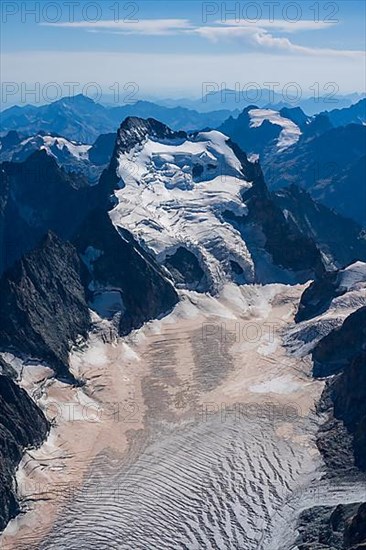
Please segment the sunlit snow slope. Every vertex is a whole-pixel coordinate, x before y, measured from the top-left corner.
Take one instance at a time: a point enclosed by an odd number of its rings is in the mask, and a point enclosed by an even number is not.
[[[287,118],[282,117],[278,111],[267,109],[253,109],[248,112],[251,119],[250,126],[253,127],[259,127],[266,120],[272,124],[280,126],[282,130],[277,141],[277,147],[279,151],[282,151],[294,144],[299,140],[301,133],[300,128],[292,121]]]
[[[188,136],[182,133],[174,133],[161,125],[145,128],[146,121],[139,120],[141,127],[136,129],[136,120],[132,130],[125,129],[123,139],[129,139],[129,143],[117,144],[115,155],[118,161],[117,173],[121,180],[122,189],[116,192],[119,202],[111,214],[113,222],[130,230],[149,249],[153,251],[161,262],[180,247],[184,247],[195,255],[211,286],[218,285],[228,278],[232,278],[230,259],[241,267],[245,282],[252,282],[254,277],[253,261],[239,232],[223,220],[222,213],[227,210],[238,216],[246,216],[247,210],[240,193],[251,186],[243,174],[243,166],[227,142],[228,138],[218,131],[202,132]],[[149,124],[158,123],[149,120]]]

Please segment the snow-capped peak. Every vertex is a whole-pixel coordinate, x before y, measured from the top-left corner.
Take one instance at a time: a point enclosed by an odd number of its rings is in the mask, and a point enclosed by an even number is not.
[[[242,272],[243,280],[250,282],[254,279],[254,268],[252,258],[238,231],[224,220],[222,214],[228,211],[238,216],[244,216],[248,212],[240,194],[252,186],[244,176],[242,163],[232,149],[227,137],[219,131],[202,132],[190,135],[180,132],[173,132],[165,126],[152,120],[128,119],[120,128],[115,154],[117,174],[121,181],[121,189],[116,192],[119,203],[111,213],[112,222],[131,231],[147,249],[154,253],[162,263],[180,247],[187,249],[196,257],[212,289],[217,289],[226,278],[236,279],[232,269],[232,261]]]

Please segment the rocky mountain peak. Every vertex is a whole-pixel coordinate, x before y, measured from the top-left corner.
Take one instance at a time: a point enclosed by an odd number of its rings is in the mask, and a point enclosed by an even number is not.
[[[152,118],[144,119],[138,117],[129,116],[122,122],[117,135],[116,148],[123,153],[129,151],[138,144],[144,142],[148,137],[159,140],[180,138],[184,139],[188,135],[184,132],[177,132],[173,131],[166,125]]]

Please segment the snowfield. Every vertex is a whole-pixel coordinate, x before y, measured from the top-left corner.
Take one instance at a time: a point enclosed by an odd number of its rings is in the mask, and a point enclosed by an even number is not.
[[[250,126],[251,128],[259,127],[266,119],[272,124],[280,126],[283,128],[279,136],[277,143],[277,147],[280,153],[281,152],[296,143],[299,139],[302,133],[299,127],[292,121],[286,118],[282,117],[278,111],[267,109],[253,109],[248,112],[251,119]]]
[[[47,153],[53,156],[57,159],[59,157],[55,153],[55,148],[64,153],[68,153],[74,157],[79,160],[88,160],[88,151],[92,146],[90,145],[78,144],[61,137],[43,136],[44,145],[39,148],[47,151]],[[25,144],[23,141],[21,145]]]
[[[121,189],[116,192],[119,203],[111,213],[112,222],[131,231],[144,247],[152,252],[161,263],[181,246],[194,253],[213,289],[219,289],[225,280],[234,278],[231,272],[230,260],[235,261],[243,271],[243,282],[254,282],[254,265],[249,252],[238,231],[223,221],[222,212],[229,211],[238,216],[246,216],[247,210],[240,193],[252,185],[244,179],[241,163],[227,143],[228,137],[217,131],[210,131],[183,138],[178,138],[156,141],[151,136],[128,151],[119,151],[117,174],[121,180]]]
[[[311,319],[300,322],[288,330],[285,340],[290,349],[298,356],[302,357],[310,353],[320,339],[327,335],[335,328],[340,327],[346,318],[358,309],[366,305],[366,263],[358,261],[340,270],[339,269],[337,291],[345,290],[343,294],[334,297],[330,302],[325,312]]]

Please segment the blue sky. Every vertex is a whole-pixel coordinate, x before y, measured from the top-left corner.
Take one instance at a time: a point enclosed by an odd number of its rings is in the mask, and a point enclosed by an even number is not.
[[[267,82],[279,82],[280,87],[291,81],[298,83],[306,96],[311,95],[310,87],[318,82],[321,89],[331,81],[344,93],[365,91],[365,3],[360,0],[345,0],[338,2],[320,2],[301,0],[297,2],[256,2],[146,1],[136,2],[105,0],[98,2],[80,1],[72,3],[73,9],[64,1],[18,2],[2,0],[2,80],[28,86],[56,82],[64,89],[64,82],[77,82],[81,87],[90,82],[96,82],[104,91],[116,84],[122,88],[132,82],[138,87],[140,98],[156,95],[161,97],[200,96],[203,82],[216,82],[229,88],[253,82],[263,85]]]

